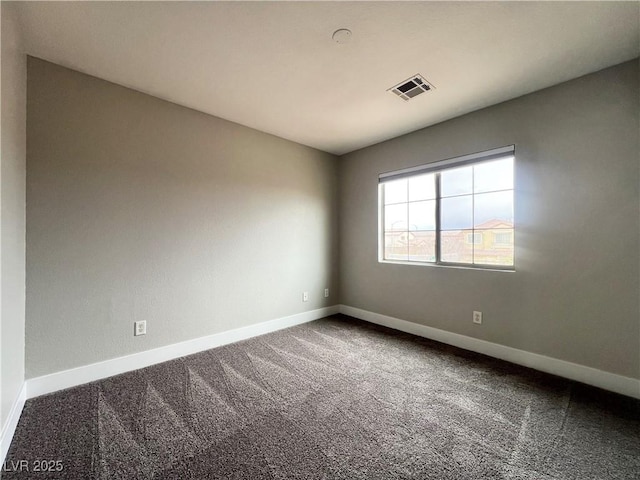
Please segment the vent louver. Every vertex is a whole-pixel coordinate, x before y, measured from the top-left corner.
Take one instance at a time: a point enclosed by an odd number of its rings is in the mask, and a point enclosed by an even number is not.
[[[391,88],[387,90],[392,92],[404,100],[407,101],[421,94],[436,88],[418,73]]]

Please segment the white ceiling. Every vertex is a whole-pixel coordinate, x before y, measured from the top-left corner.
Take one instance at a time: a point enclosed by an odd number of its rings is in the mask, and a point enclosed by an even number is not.
[[[230,2],[23,2],[19,6],[27,53],[225,119],[338,155],[640,56],[640,2]],[[386,90],[415,73],[423,74],[437,89],[405,102]],[[337,44],[330,37],[338,28],[350,28],[353,34],[348,44]]]

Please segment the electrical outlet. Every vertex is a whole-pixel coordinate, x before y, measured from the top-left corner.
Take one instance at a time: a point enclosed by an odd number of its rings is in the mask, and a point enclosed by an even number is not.
[[[142,320],[144,321],[136,321],[134,324],[134,336],[145,335],[146,335],[146,321]]]
[[[309,299],[309,292],[303,292],[303,302],[307,302]]]
[[[482,312],[478,311],[474,311],[473,314],[473,323],[478,324],[482,324]]]
[[[324,291],[324,297],[327,298],[329,297],[329,288],[325,288]]]

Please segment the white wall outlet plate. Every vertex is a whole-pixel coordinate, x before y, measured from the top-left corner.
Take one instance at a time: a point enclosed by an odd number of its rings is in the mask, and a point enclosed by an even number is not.
[[[482,312],[478,311],[474,311],[473,314],[473,323],[478,324],[482,324]]]
[[[134,334],[135,336],[144,335],[147,333],[146,330],[146,321],[142,320],[144,321],[138,321],[134,322]]]
[[[309,299],[309,292],[303,292],[303,302],[307,302]]]
[[[327,298],[329,297],[329,288],[325,288],[324,291],[324,297]]]

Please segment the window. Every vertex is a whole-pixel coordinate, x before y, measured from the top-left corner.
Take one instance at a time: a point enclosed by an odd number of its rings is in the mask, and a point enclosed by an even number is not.
[[[467,236],[467,243],[478,244],[482,244],[483,240],[483,234],[481,233],[468,233]]]
[[[503,245],[508,246],[512,244],[513,242],[512,237],[512,233],[510,232],[497,232],[494,236],[494,244],[499,245]]]
[[[382,174],[379,179],[380,219],[379,260],[387,262],[433,264],[514,270],[514,145],[489,151]]]

